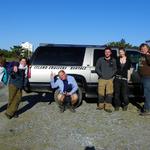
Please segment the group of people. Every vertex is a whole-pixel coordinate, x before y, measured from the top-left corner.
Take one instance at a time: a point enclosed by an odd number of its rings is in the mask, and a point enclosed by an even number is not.
[[[104,110],[108,112],[112,112],[113,110],[113,105],[115,110],[115,111],[119,111],[121,107],[123,111],[127,111],[129,102],[129,97],[128,93],[129,91],[128,87],[128,83],[131,77],[131,71],[130,73],[131,66],[131,62],[124,48],[119,48],[119,57],[116,58],[118,59],[113,58],[112,53],[112,51],[110,47],[106,47],[104,52],[105,56],[104,57],[100,57],[97,61],[95,70],[98,75],[98,96],[97,109],[100,110],[104,109]],[[78,93],[77,95],[78,88],[77,84],[75,80],[72,76],[66,74],[64,70],[60,70],[58,73],[58,79],[54,80],[55,75],[51,72],[51,87],[54,88],[58,87],[58,91],[56,96],[56,100],[59,105],[60,111],[60,112],[64,112],[65,110],[65,106],[69,104],[70,107],[69,107],[72,112],[75,112],[74,108],[74,104],[77,102],[78,98]],[[141,80],[143,84],[145,100],[144,107],[143,111],[139,114],[144,116],[146,115],[150,115],[150,49],[148,45],[144,43],[142,44],[141,44],[139,48],[141,53],[141,57],[139,60],[138,67],[138,71],[141,77]]]
[[[128,95],[128,84],[131,65],[130,59],[128,57],[124,48],[119,48],[119,56],[117,59],[113,58],[111,48],[107,47],[104,52],[105,56],[98,59],[96,65],[95,70],[98,75],[98,95],[97,110],[102,110],[103,109],[108,112],[112,112],[113,105],[116,112],[122,107],[122,110],[127,111],[129,102]],[[5,66],[5,58],[0,54],[0,88],[6,85],[9,78],[8,88],[9,90],[9,99],[5,115],[10,119],[13,117],[18,117],[17,112],[16,114],[22,95],[22,90],[24,85],[25,79],[26,81],[28,71],[27,60],[26,58],[21,58],[19,62],[14,64],[10,72],[8,78],[7,72]],[[51,71],[50,78],[50,83],[52,88],[57,88],[56,97],[55,99],[58,104],[61,113],[65,111],[67,107],[71,112],[75,112],[75,107],[74,107],[77,102],[79,97],[78,92],[78,86],[76,81],[74,77],[66,74],[65,70],[60,70],[57,76]],[[142,43],[139,48],[141,53],[141,57],[138,64],[138,69],[142,80],[144,91],[145,100],[144,107],[144,111],[140,115],[150,115],[150,50],[149,45]]]
[[[127,110],[127,107],[129,103],[128,96],[128,71],[130,70],[131,64],[130,60],[127,56],[124,48],[120,48],[119,51],[119,56],[116,61],[112,56],[112,52],[110,47],[106,47],[104,52],[105,56],[98,59],[95,70],[98,75],[99,78],[98,83],[98,98],[97,109],[100,110],[104,109],[104,110],[108,112],[112,112],[112,100],[114,96],[114,106],[116,111],[118,111],[121,106],[123,110]],[[51,87],[54,88],[59,87],[56,100],[59,104],[60,112],[64,112],[65,110],[66,103],[67,101],[68,103],[70,97],[70,103],[69,107],[72,112],[75,112],[73,105],[78,101],[78,96],[77,92],[78,88],[77,84],[75,80],[72,76],[66,74],[64,70],[60,70],[58,73],[59,78],[54,83],[54,79],[55,75],[51,72]]]
[[[128,82],[130,79],[130,75],[131,62],[127,55],[125,49],[120,47],[119,52],[119,57],[115,60],[112,56],[111,48],[105,48],[105,56],[98,59],[96,66],[96,71],[99,77],[98,84],[98,102],[97,109],[103,109],[108,112],[112,112],[112,102],[114,105],[115,111],[118,111],[121,106],[123,110],[126,111],[128,107],[129,102],[128,95]],[[143,85],[144,91],[145,102],[144,103],[144,108],[140,115],[147,116],[145,115],[150,115],[150,49],[148,45],[144,43],[139,46],[141,54],[138,65],[138,72],[141,78],[141,81]],[[112,100],[113,97],[113,102]]]
[[[106,56],[99,58],[96,64],[96,73],[97,73],[99,78],[98,83],[98,104],[97,109],[103,109],[108,112],[112,112],[112,103],[114,102],[114,106],[116,111],[118,111],[121,106],[123,110],[127,110],[128,102],[129,104],[128,95],[128,81],[129,77],[128,76],[128,72],[130,71],[131,65],[130,59],[127,56],[124,48],[119,48],[119,57],[116,59],[113,58],[111,48],[107,47],[106,49],[105,47],[105,55]],[[114,96],[114,100],[113,102],[112,99]]]

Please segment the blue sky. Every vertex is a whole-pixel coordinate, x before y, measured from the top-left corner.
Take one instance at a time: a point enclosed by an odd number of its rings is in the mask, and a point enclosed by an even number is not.
[[[105,44],[112,41],[118,41],[123,38],[128,42],[134,45],[138,45],[146,40],[150,40],[150,0],[1,0],[0,9],[0,48],[8,49],[14,45],[19,45],[23,42],[27,41],[32,43],[35,49],[39,43],[51,43],[92,44]]]

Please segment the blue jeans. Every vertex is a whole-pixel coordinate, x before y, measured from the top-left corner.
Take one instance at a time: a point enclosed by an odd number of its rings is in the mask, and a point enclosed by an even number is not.
[[[142,81],[144,90],[144,94],[145,98],[144,108],[146,111],[150,111],[150,77],[142,77]]]

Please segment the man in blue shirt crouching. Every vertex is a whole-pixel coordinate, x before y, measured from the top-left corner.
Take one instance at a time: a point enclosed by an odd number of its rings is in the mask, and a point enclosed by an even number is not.
[[[50,77],[51,79],[50,84],[51,82],[51,87],[54,88],[58,88],[56,97],[55,101],[58,103],[60,110],[60,112],[64,112],[65,111],[65,107],[67,106],[71,112],[75,112],[74,106],[78,100],[78,93],[77,95],[78,87],[77,83],[74,78],[75,77],[66,74],[64,70],[60,70],[58,73],[58,77],[56,81],[54,79],[55,75],[52,71]]]

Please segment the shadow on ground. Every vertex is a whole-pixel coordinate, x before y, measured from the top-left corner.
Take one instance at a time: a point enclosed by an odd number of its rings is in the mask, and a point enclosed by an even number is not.
[[[53,94],[49,93],[39,93],[35,95],[31,95],[25,96],[22,98],[22,102],[26,101],[29,103],[17,111],[18,116],[19,115],[25,112],[35,106],[37,103],[42,102],[47,102],[49,106],[53,101]]]
[[[87,146],[87,148],[86,146],[84,150],[96,150],[94,146],[90,147],[92,146]]]
[[[36,93],[38,94],[23,96],[22,98],[22,102],[23,102],[27,101],[28,103],[20,109],[17,112],[18,115],[22,114],[36,105],[37,103],[42,102],[46,102],[50,105],[53,101],[54,103],[54,98],[52,93]],[[135,97],[137,98],[130,98],[129,100],[131,104],[138,108],[138,109],[142,111],[143,109],[143,107],[141,105],[142,102],[143,104],[144,100],[145,99],[141,98]],[[97,98],[85,98],[84,96],[84,100],[86,103],[97,104],[98,100]],[[7,107],[7,102],[6,104],[0,107],[0,112],[1,112],[5,111]]]
[[[145,101],[144,97],[132,97],[134,98],[129,98],[129,103],[130,103],[137,108],[142,111],[143,111],[143,106],[140,105]],[[85,98],[85,102],[88,103],[93,103],[97,104],[98,103],[98,99],[96,98]],[[113,105],[114,107],[114,104]]]
[[[7,107],[7,103],[1,107],[0,108],[0,112],[1,112],[5,111]]]
[[[131,104],[138,108],[139,110],[143,111],[143,106],[141,106],[141,102],[142,103],[145,101],[144,97],[133,97],[135,98],[130,98],[129,100]]]
[[[49,93],[37,93],[39,94],[31,95],[23,96],[22,98],[22,102],[23,102],[27,101],[28,103],[28,104],[24,106],[20,109],[17,111],[18,116],[19,115],[25,112],[35,106],[37,103],[42,102],[46,102],[50,105],[54,100],[53,101],[54,97],[53,99],[53,94]],[[0,108],[0,112],[2,112],[6,110],[7,108],[7,103],[1,107]]]

